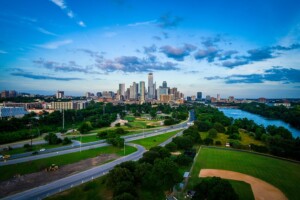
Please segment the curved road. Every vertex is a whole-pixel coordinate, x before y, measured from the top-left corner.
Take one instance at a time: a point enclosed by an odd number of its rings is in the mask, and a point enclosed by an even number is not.
[[[129,155],[103,165],[78,173],[56,181],[29,190],[6,197],[3,199],[14,199],[18,200],[25,199],[41,199],[73,187],[94,179],[104,175],[116,165],[126,161],[137,160],[142,157],[143,153],[146,151],[144,147],[139,145],[133,144],[127,144],[135,147],[139,150]]]

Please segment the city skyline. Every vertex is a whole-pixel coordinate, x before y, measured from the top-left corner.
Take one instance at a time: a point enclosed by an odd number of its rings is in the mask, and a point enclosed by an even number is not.
[[[147,74],[153,71],[157,88],[165,81],[173,87],[179,88],[186,96],[196,95],[201,91],[203,95],[215,96],[220,93],[222,97],[234,96],[238,98],[300,98],[300,2],[295,0],[282,1],[278,0],[254,1],[226,1],[217,0],[208,2],[202,1],[146,1],[140,2],[125,0],[91,1],[50,0],[40,1],[3,0],[0,4],[0,26],[3,27],[0,33],[0,89],[43,94],[53,94],[58,90],[65,91],[67,95],[82,95],[86,92],[117,91],[120,83],[124,83],[126,87],[135,82],[145,81],[148,88]]]

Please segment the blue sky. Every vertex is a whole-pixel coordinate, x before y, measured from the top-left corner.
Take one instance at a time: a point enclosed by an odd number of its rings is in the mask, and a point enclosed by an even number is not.
[[[147,81],[147,74],[152,71],[157,85],[161,85],[163,81],[167,81],[169,87],[176,87],[186,95],[194,95],[200,90],[205,95],[215,96],[220,93],[223,98],[233,95],[239,98],[300,98],[300,1],[296,0],[214,0],[210,1],[194,0],[165,0],[161,1],[121,0],[17,0],[0,0],[0,89],[47,94],[52,94],[57,90],[64,90],[66,95],[83,95],[86,91],[95,92],[109,90],[116,91],[119,83],[125,83],[127,88],[132,82]]]

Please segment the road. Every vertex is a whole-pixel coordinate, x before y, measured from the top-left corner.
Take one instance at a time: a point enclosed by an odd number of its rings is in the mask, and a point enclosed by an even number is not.
[[[62,191],[76,186],[99,177],[104,175],[116,165],[126,161],[137,160],[142,157],[143,153],[146,151],[144,147],[134,144],[127,144],[137,148],[137,151],[129,155],[108,163],[76,174],[50,183],[45,185],[34,188],[17,194],[6,197],[3,199],[13,199],[17,200],[30,199],[41,199]]]
[[[132,160],[136,160],[140,159],[145,151],[146,151],[144,147],[136,144],[132,144],[128,143],[127,145],[133,146],[137,148],[137,151],[129,155],[103,165],[78,173],[56,181],[50,183],[45,185],[41,186],[13,195],[3,198],[6,199],[14,199],[18,200],[27,199],[41,199],[60,192],[71,188],[104,175],[110,171],[114,166],[123,162]],[[161,129],[161,130],[146,134],[141,134],[128,137],[125,140],[125,142],[151,136],[162,134],[171,130],[178,130],[187,127],[187,123],[193,121],[194,112],[190,112],[190,116],[188,122],[181,124],[165,129]],[[166,141],[160,144],[161,147],[172,141],[172,137]],[[102,144],[98,144],[90,146],[86,146],[81,148],[83,151],[83,148],[90,148],[94,146],[101,145],[108,145],[102,142]],[[42,156],[46,156],[50,153],[47,154],[34,156],[35,157]],[[71,150],[65,150],[59,153],[62,155],[62,153]],[[176,134],[177,135],[181,135],[182,131]],[[70,149],[73,150],[79,150],[78,149]],[[20,160],[19,158],[15,161]]]
[[[105,140],[100,140],[95,142],[83,143],[82,144],[78,141],[74,140],[72,145],[60,147],[57,148],[47,149],[43,152],[39,152],[39,154],[33,156],[31,152],[13,155],[11,155],[11,159],[10,159],[5,162],[1,161],[0,166],[14,164],[36,160],[43,158],[54,157],[52,156],[62,155],[75,152],[106,146]],[[191,110],[189,114],[189,118],[186,122],[168,127],[157,130],[141,133],[132,135],[124,136],[123,137],[125,140],[127,142],[135,140],[153,136],[163,134],[167,132],[187,128],[189,122],[192,122],[194,119],[194,114]]]

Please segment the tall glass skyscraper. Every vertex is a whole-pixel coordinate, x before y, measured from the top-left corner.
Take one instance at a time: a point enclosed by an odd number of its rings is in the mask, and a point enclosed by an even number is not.
[[[148,76],[148,99],[153,99],[155,97],[155,93],[153,81],[153,73],[149,73]]]

